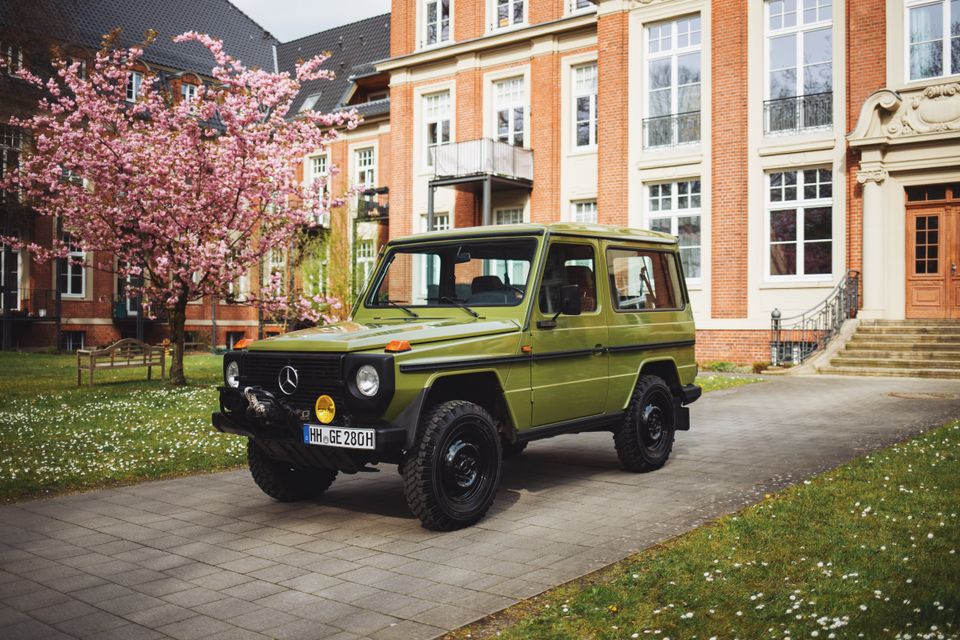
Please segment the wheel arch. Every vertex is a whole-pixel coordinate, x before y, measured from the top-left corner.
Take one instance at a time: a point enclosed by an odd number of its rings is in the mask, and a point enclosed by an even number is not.
[[[682,386],[676,362],[672,357],[663,357],[661,358],[653,358],[645,360],[638,368],[637,373],[630,388],[630,392],[624,400],[622,408],[626,409],[630,401],[634,390],[642,377],[646,375],[655,375],[661,378],[666,382],[675,398],[679,398],[682,393]]]

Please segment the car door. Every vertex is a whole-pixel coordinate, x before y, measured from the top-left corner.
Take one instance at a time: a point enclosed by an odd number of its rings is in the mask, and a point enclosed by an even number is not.
[[[532,315],[531,329],[532,363],[531,383],[534,427],[595,415],[602,412],[606,403],[608,367],[606,350],[607,328],[602,306],[608,298],[604,293],[606,284],[597,276],[601,269],[597,243],[591,240],[557,239],[549,246]],[[559,315],[561,286],[578,284],[581,298],[581,315]]]

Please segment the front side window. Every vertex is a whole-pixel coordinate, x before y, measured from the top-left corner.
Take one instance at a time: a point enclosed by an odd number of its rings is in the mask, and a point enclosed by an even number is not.
[[[596,200],[584,200],[578,201],[572,203],[572,221],[578,223],[598,223],[598,212]]]
[[[497,140],[516,146],[525,147],[525,119],[526,101],[523,78],[519,77],[496,82],[494,86],[495,126]]]
[[[449,41],[450,39],[450,8],[451,0],[425,0],[424,7],[424,37],[423,42],[425,46],[433,45]]]
[[[672,253],[643,249],[609,248],[606,253],[607,262],[610,273],[612,302],[616,311],[642,311],[679,309],[682,305],[682,297],[675,258]]]
[[[456,307],[464,304],[470,307],[511,306],[521,303],[524,298],[537,245],[535,240],[524,238],[499,240],[478,240],[464,239],[426,245],[396,247],[385,260],[376,284],[367,299],[366,307],[391,308],[393,303],[416,307]]]
[[[355,165],[356,169],[355,176],[355,186],[362,188],[372,188],[376,187],[375,152],[372,147],[370,148],[358,149],[355,153]]]
[[[960,74],[960,0],[941,0],[934,2],[916,2],[908,7],[909,53],[908,72],[910,81]]]
[[[768,64],[765,111],[765,133],[787,133],[810,128],[829,127],[832,123],[832,0],[766,0]]]
[[[598,79],[596,62],[573,67],[573,83],[574,147],[579,148],[595,147],[597,143],[597,99]]]
[[[126,88],[126,100],[130,102],[135,102],[140,96],[143,77],[142,73],[136,71],[132,71],[128,73]]]
[[[697,14],[671,21],[654,24],[646,27],[648,58],[646,91],[647,115],[644,121],[644,142],[646,147],[661,147],[700,142],[701,80],[701,17]]]
[[[451,134],[450,127],[450,91],[423,96],[424,110],[424,121],[426,138],[425,142],[426,156],[426,166],[434,167],[436,153],[439,146],[450,143]]]
[[[523,24],[525,21],[525,0],[495,0],[495,15],[493,28],[503,28],[515,25]]]
[[[701,183],[699,179],[674,182],[648,185],[647,225],[649,229],[678,236],[681,260],[685,277],[690,280],[698,280],[701,276]]]
[[[578,285],[582,312],[590,313],[598,310],[596,267],[596,258],[594,248],[589,245],[557,242],[551,245],[546,260],[538,301],[540,312],[549,315],[558,313],[562,307],[562,287],[568,285]]]
[[[69,249],[69,255],[63,260],[60,275],[60,290],[63,295],[74,297],[83,297],[85,293],[84,265],[85,253],[75,242],[70,234],[64,234],[63,242]]]
[[[796,171],[772,172],[767,174],[769,276],[774,277],[818,276],[829,277],[832,273],[832,174],[829,168],[814,168]]]

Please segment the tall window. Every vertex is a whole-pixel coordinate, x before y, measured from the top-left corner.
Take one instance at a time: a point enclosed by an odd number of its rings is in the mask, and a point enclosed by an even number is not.
[[[941,0],[933,2],[925,1],[908,2],[909,26],[909,80],[915,80],[960,74],[960,0]]]
[[[64,296],[77,297],[83,297],[85,293],[84,265],[85,253],[74,241],[70,234],[65,233],[63,239],[64,244],[69,248],[69,254],[63,262],[60,274],[60,291]]]
[[[494,87],[495,123],[497,140],[516,146],[525,146],[525,102],[524,79],[519,77],[496,82]]]
[[[495,14],[493,28],[502,28],[525,23],[525,0],[495,0]]]
[[[8,270],[10,279],[9,286],[12,291],[11,298],[11,308],[15,310],[19,310],[21,305],[20,294],[20,265],[21,261],[20,252],[16,250],[10,250],[11,261],[8,266],[6,262],[7,252],[2,245],[0,247],[0,288],[4,295],[0,295],[0,312],[5,304],[4,297],[6,293]]]
[[[832,0],[766,0],[768,64],[765,111],[765,133],[776,133],[828,126],[832,125]]]
[[[430,167],[434,166],[436,151],[439,146],[450,142],[450,91],[438,93],[424,96],[424,122],[426,138],[425,142],[426,156],[426,166]]]
[[[451,0],[425,0],[424,5],[424,34],[423,45],[427,46],[450,41],[450,8]]]
[[[376,256],[375,241],[371,239],[358,239],[356,247],[356,279],[358,292],[367,284],[375,264]]]
[[[829,168],[814,168],[797,171],[773,172],[767,174],[768,186],[768,215],[769,275],[773,277],[784,276],[821,276],[829,277],[832,273],[832,175]]]
[[[645,143],[646,147],[659,147],[700,142],[701,82],[701,17],[697,14],[670,21],[651,25],[646,29],[648,46],[647,117],[644,121]]]
[[[572,203],[572,221],[578,223],[596,223],[598,220],[597,200],[584,200],[582,201],[576,201]]]
[[[134,102],[139,98],[141,91],[143,76],[140,72],[134,71],[130,71],[128,75],[126,87],[126,100],[130,102]]]
[[[368,148],[358,149],[355,153],[355,185],[359,187],[370,188],[376,187],[375,151],[373,147]]]
[[[598,84],[597,65],[596,62],[578,66],[572,68],[573,81],[574,143],[576,148],[593,147],[597,142],[597,90]]]
[[[0,124],[0,181],[11,171],[18,167],[20,151],[22,146],[22,135],[20,129],[15,128],[4,124]],[[7,192],[0,189],[0,204],[7,202]]]
[[[699,179],[655,184],[648,185],[647,225],[651,230],[663,232],[678,236],[679,240],[681,260],[685,276],[689,280],[698,280],[701,276],[701,183]]]

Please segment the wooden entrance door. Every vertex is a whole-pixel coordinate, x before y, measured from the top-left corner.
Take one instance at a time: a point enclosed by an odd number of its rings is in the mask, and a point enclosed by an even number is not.
[[[906,299],[906,318],[960,318],[960,225],[960,204],[949,203],[931,204],[908,206],[907,212]]]

